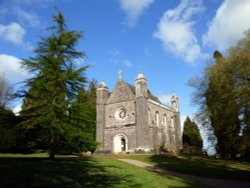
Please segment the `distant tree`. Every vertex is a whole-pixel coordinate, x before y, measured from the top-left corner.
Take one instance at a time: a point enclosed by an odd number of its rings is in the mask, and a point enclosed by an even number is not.
[[[82,131],[80,126],[79,127],[71,121],[70,112],[72,105],[75,101],[80,87],[81,87],[86,83],[86,79],[83,74],[86,70],[87,66],[77,69],[74,64],[75,60],[83,58],[85,55],[83,52],[77,51],[75,47],[82,36],[81,32],[68,30],[63,16],[61,12],[57,9],[57,15],[53,16],[53,20],[56,24],[49,28],[50,35],[42,37],[35,50],[35,57],[30,58],[22,62],[24,67],[35,75],[33,78],[27,80],[26,83],[29,89],[23,91],[24,96],[25,98],[21,116],[23,120],[20,126],[25,134],[24,138],[30,137],[28,146],[35,148],[42,148],[48,150],[50,158],[53,159],[56,153],[58,153],[66,148],[77,140],[78,133]]]
[[[183,147],[184,153],[193,154],[201,154],[202,152],[202,148],[203,144],[202,140],[197,124],[194,122],[188,117],[187,117],[184,123],[183,138]]]
[[[89,97],[95,101],[96,99],[97,85],[97,81],[94,79],[92,79],[89,84],[88,93]]]
[[[4,75],[0,75],[0,144],[0,152],[13,152],[17,150],[17,144],[16,146],[17,140],[18,130],[17,126],[19,119],[9,108],[11,103],[13,99],[13,88],[8,82],[5,78]]]
[[[93,80],[90,81],[88,91],[89,100],[88,103],[88,109],[89,109],[87,113],[88,125],[89,130],[88,130],[90,134],[91,134],[93,139],[95,140],[96,134],[96,101],[97,85],[97,81],[93,79]]]
[[[245,38],[239,41],[238,44],[230,48],[227,56],[223,57],[220,52],[215,51],[214,56],[214,63],[209,65],[206,69],[202,78],[194,79],[190,85],[194,87],[196,90],[193,101],[201,107],[198,115],[201,125],[209,126],[214,135],[210,137],[216,141],[216,152],[223,158],[235,158],[239,153],[244,158],[249,158],[250,144],[249,145],[250,133],[250,76],[250,31],[248,31]]]
[[[86,138],[85,143],[87,139],[88,143],[86,144],[80,144],[83,141],[78,141],[79,145],[74,145],[81,148],[81,151],[89,151],[93,152],[96,148],[95,136],[96,126],[96,95],[97,83],[94,79],[89,83],[89,87],[86,91],[83,87],[80,88],[78,93],[76,102],[73,104],[72,111],[72,120],[75,121],[78,126],[82,127],[83,131],[85,135],[81,138]]]
[[[6,108],[13,98],[13,90],[12,86],[8,83],[4,76],[0,74],[0,106],[4,107],[5,108]]]
[[[12,111],[7,109],[2,106],[0,106],[0,147],[0,152],[13,152],[17,151],[17,143],[18,129],[17,127],[18,119]]]

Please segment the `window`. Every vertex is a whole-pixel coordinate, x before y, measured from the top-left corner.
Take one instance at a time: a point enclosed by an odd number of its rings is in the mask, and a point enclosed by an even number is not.
[[[163,119],[163,126],[166,127],[167,127],[167,116],[168,115],[164,114]]]
[[[173,131],[171,132],[175,131],[174,124],[174,118],[175,117],[171,116],[170,123],[170,131]]]
[[[151,119],[151,113],[149,108],[148,111],[148,124],[151,125],[152,124]]]
[[[159,112],[157,111],[156,110],[155,117],[156,126],[159,127]]]

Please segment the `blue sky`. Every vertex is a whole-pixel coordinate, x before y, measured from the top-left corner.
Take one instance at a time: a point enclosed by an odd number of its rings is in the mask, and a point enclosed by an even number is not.
[[[250,0],[152,0],[92,0],[86,1],[78,0],[0,0],[0,73],[5,75],[6,79],[12,84],[22,81],[29,76],[25,71],[20,71],[20,60],[34,55],[32,51],[39,40],[39,36],[47,35],[46,28],[52,24],[51,18],[56,12],[52,6],[56,5],[62,12],[67,22],[69,29],[84,31],[84,37],[78,45],[78,49],[86,52],[87,56],[79,65],[91,65],[87,72],[88,79],[95,78],[98,82],[105,81],[110,90],[114,87],[118,77],[118,70],[123,70],[123,80],[133,84],[136,76],[141,70],[146,77],[150,91],[166,104],[171,93],[176,92],[180,99],[180,105],[182,120],[188,115],[193,116],[197,109],[191,104],[192,87],[187,86],[187,81],[194,76],[201,75],[206,63],[211,60],[212,52],[217,49],[225,53],[227,49],[243,36],[243,32],[250,27]],[[20,109],[20,103],[12,107],[16,110]]]

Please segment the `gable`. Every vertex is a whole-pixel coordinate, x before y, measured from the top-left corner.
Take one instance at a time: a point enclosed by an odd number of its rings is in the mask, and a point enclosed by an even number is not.
[[[107,102],[108,104],[112,103],[116,103],[121,102],[130,101],[135,99],[135,95],[133,91],[132,90],[129,85],[122,80],[118,80],[118,81],[115,87],[110,95],[110,96]]]

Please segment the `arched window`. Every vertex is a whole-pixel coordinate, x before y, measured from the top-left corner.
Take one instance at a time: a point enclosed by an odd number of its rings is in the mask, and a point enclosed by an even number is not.
[[[166,114],[164,114],[163,119],[163,131],[165,143],[166,144],[165,147],[168,147],[169,141],[169,129],[168,118]]]
[[[170,123],[170,129],[173,133],[175,131],[174,122],[174,118],[175,117],[171,116]]]
[[[152,124],[151,117],[151,112],[149,108],[148,109],[148,124],[151,125]]]
[[[163,119],[163,126],[166,127],[167,127],[167,116],[168,115],[164,114]]]
[[[155,116],[156,127],[159,127],[159,113],[160,112],[156,111]]]

